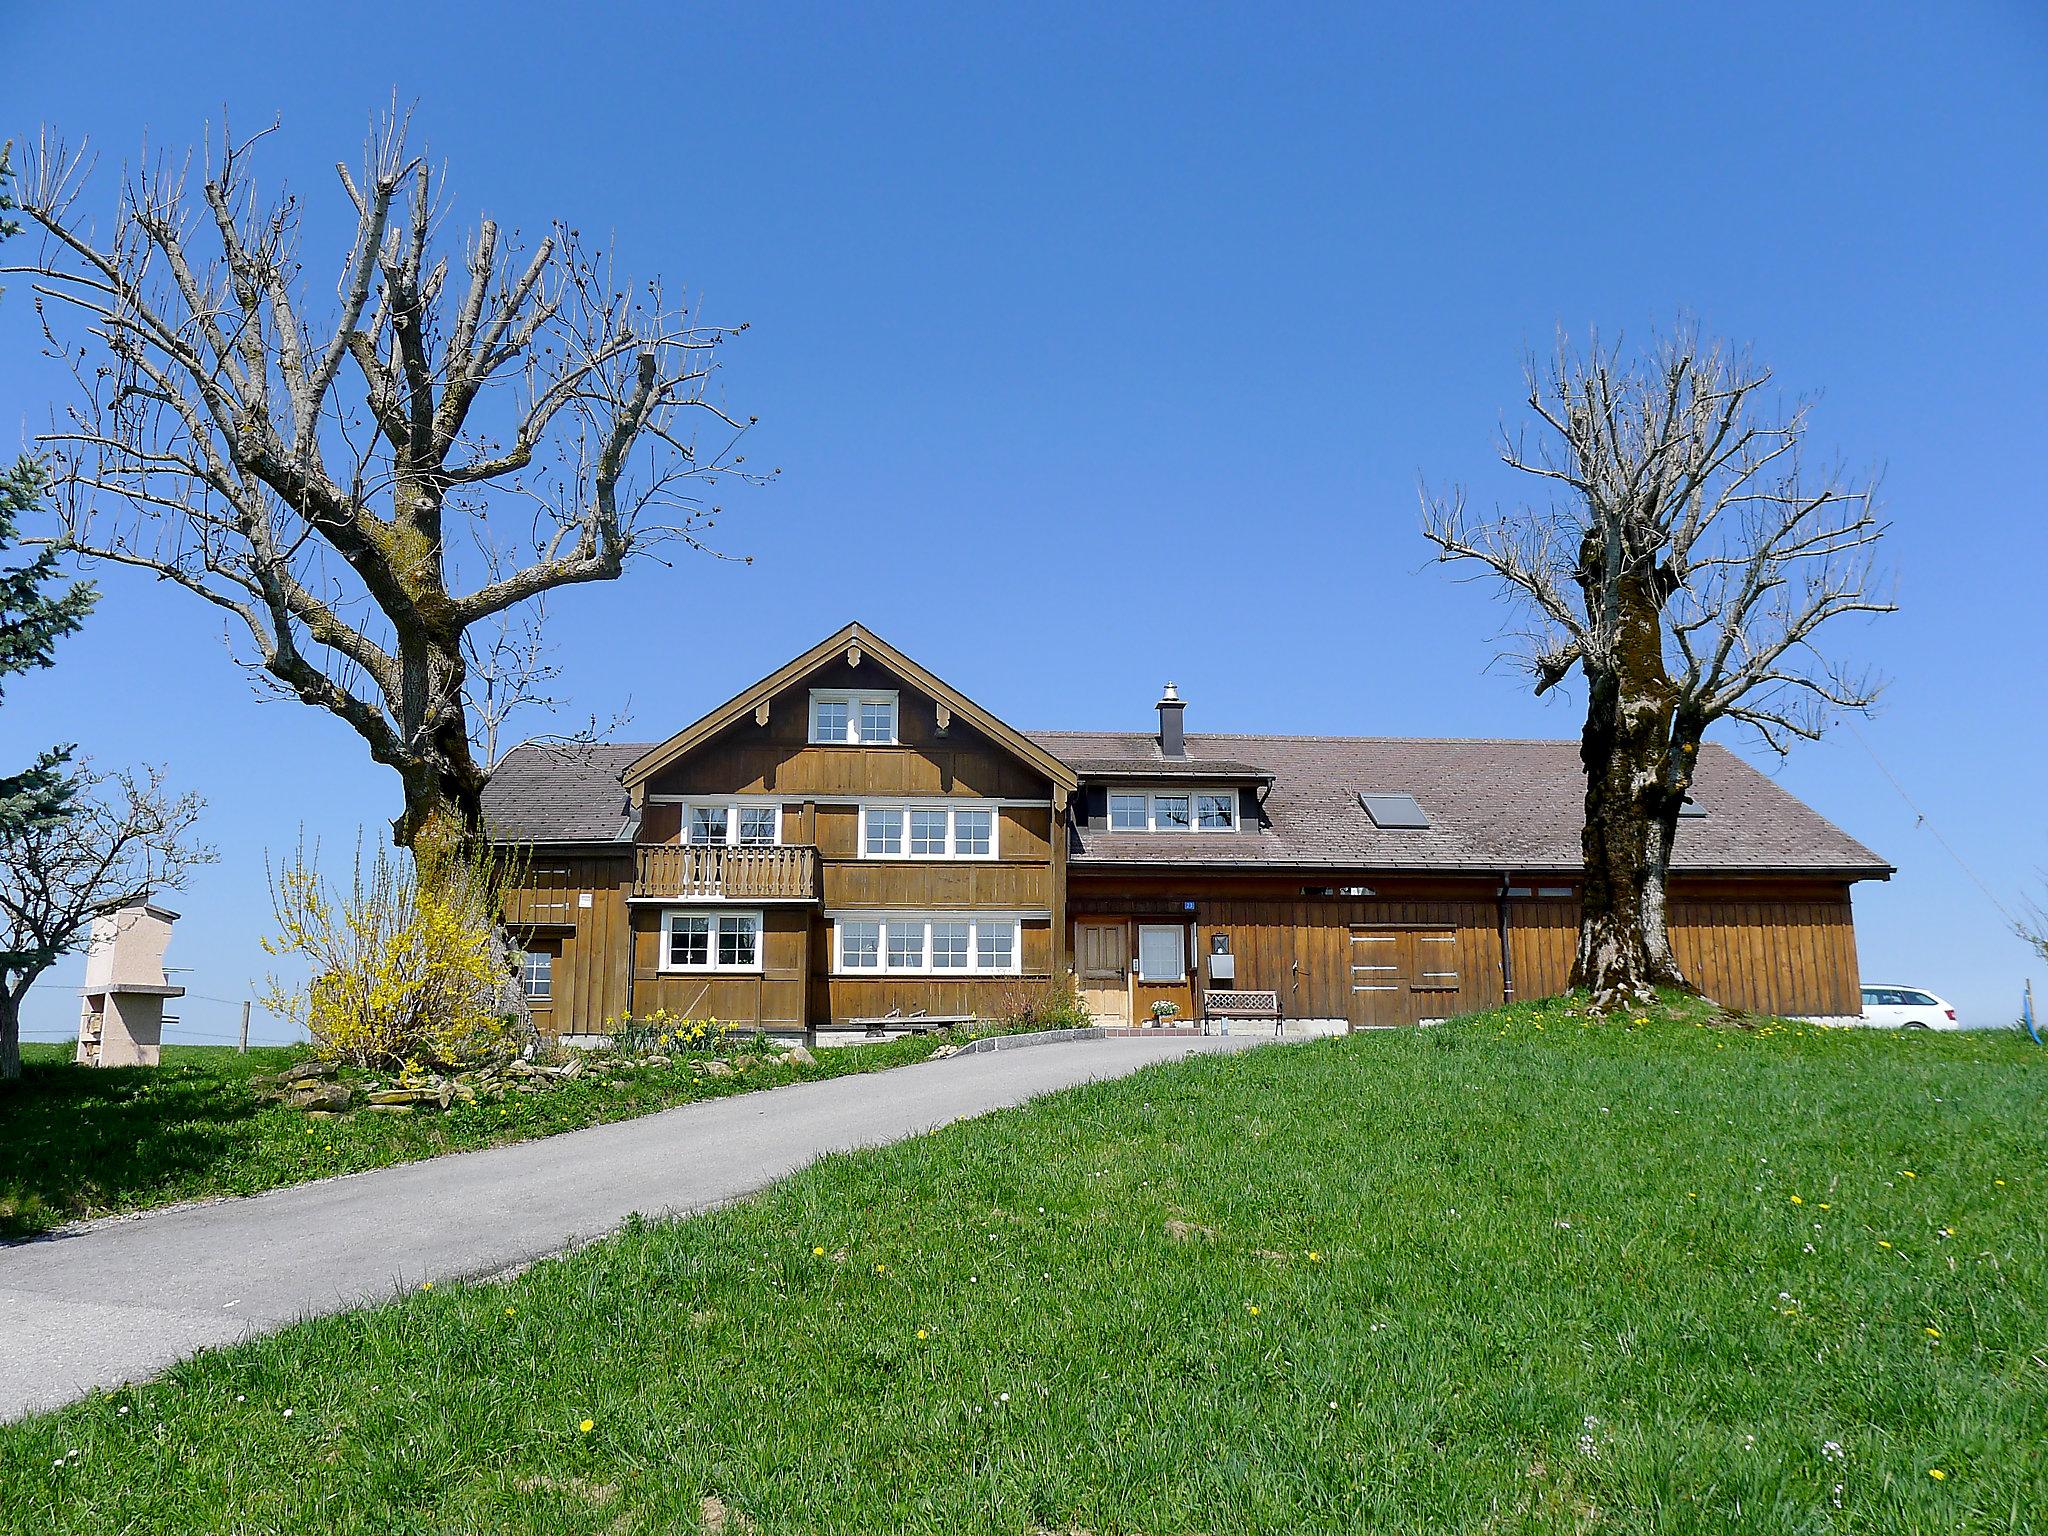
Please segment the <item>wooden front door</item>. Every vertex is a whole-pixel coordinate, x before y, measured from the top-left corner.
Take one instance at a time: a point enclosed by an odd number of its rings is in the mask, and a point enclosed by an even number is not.
[[[1442,1018],[1454,1009],[1460,986],[1456,929],[1450,926],[1353,925],[1350,930],[1351,982],[1350,1026],[1411,1024],[1425,1018]]]
[[[1130,943],[1128,925],[1121,919],[1110,921],[1077,920],[1075,932],[1076,967],[1084,1005],[1097,1021],[1114,1024],[1130,1023]]]

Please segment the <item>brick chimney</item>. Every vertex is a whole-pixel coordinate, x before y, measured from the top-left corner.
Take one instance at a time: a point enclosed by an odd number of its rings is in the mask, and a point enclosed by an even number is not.
[[[1184,759],[1186,755],[1183,724],[1185,705],[1178,694],[1176,684],[1169,681],[1157,706],[1159,720],[1158,741],[1162,756],[1171,759]]]

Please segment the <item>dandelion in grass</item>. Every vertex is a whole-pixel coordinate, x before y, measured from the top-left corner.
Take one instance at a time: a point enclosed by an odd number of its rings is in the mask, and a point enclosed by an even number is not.
[[[1892,1250],[1894,1246],[1889,1240],[1879,1240],[1878,1245],[1881,1249],[1888,1250]]]
[[[1914,1171],[1901,1169],[1901,1176],[1908,1179],[1917,1179],[1917,1175]]]
[[[1256,1317],[1260,1315],[1260,1308],[1254,1303],[1247,1302],[1245,1305],[1248,1316]]]
[[[930,1335],[926,1329],[921,1328],[916,1331],[916,1338],[920,1341],[925,1341],[929,1339]]]
[[[1930,1468],[1927,1473],[1931,1479],[1938,1482],[1946,1480],[1946,1471],[1940,1468]]]
[[[885,1274],[887,1270],[887,1266],[881,1262],[874,1265],[874,1273],[878,1276]]]
[[[588,1435],[594,1428],[594,1421],[588,1418],[581,1420],[578,1427],[581,1434]]]
[[[1307,1254],[1308,1261],[1312,1263],[1318,1263],[1322,1262],[1322,1257],[1319,1251],[1311,1250]]]
[[[1803,1198],[1796,1194],[1789,1196],[1791,1204],[1796,1206],[1804,1204]]]
[[[1939,1340],[1942,1336],[1940,1330],[1936,1327],[1932,1325],[1927,1325],[1924,1330],[1925,1334],[1932,1339]]]
[[[814,1257],[822,1257],[825,1253],[825,1249],[820,1245],[814,1245],[811,1251]]]

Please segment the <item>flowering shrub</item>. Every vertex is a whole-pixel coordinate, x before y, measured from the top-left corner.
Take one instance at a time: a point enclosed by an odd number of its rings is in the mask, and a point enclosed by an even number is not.
[[[305,1027],[320,1055],[366,1068],[398,1069],[456,1064],[509,1053],[522,1044],[518,1015],[508,1005],[511,954],[495,922],[506,874],[483,859],[452,862],[439,879],[423,881],[408,854],[395,857],[380,848],[366,870],[359,844],[349,887],[337,892],[324,881],[302,847],[271,882],[278,934],[262,942],[271,956],[304,956],[313,975],[302,987],[269,978],[263,1002],[270,1010]]]

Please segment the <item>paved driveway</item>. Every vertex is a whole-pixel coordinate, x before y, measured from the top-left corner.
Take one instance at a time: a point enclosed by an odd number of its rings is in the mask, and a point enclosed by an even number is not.
[[[91,1389],[144,1379],[195,1351],[278,1329],[302,1318],[385,1300],[422,1282],[492,1274],[610,1232],[631,1215],[681,1215],[744,1196],[827,1153],[885,1143],[1086,1081],[1123,1075],[1150,1063],[1258,1043],[1240,1038],[1103,1039],[992,1052],[713,1100],[623,1122],[236,1199],[115,1220],[0,1249],[0,1421],[72,1401]]]

